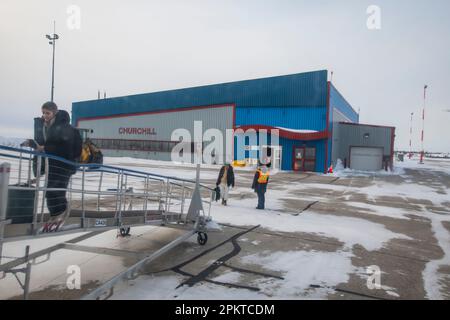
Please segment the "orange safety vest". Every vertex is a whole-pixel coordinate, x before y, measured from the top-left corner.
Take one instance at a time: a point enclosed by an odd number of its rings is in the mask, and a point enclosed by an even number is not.
[[[80,158],[80,163],[84,163],[85,164],[89,163],[89,160],[91,155],[91,151],[88,145],[86,144],[84,144],[82,148],[82,152]]]
[[[266,184],[268,183],[269,173],[269,172],[264,173],[260,170],[257,170],[258,173],[259,171],[259,176],[257,182],[261,184]]]

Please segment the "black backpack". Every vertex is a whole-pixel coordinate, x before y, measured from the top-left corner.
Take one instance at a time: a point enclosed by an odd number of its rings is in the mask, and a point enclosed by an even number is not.
[[[214,188],[215,195],[215,199],[214,199],[216,202],[220,200],[221,196],[220,187],[218,186],[216,186],[215,190]]]

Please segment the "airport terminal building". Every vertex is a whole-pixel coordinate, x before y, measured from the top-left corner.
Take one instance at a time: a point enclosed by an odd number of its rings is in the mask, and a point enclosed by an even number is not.
[[[328,70],[188,88],[72,103],[73,124],[80,128],[89,129],[90,137],[102,150],[106,156],[129,156],[141,158],[171,161],[171,150],[181,141],[173,132],[178,129],[184,129],[194,137],[200,121],[203,134],[212,128],[222,132],[225,146],[228,138],[232,140],[231,146],[220,153],[214,155],[219,163],[229,159],[255,164],[260,152],[265,148],[274,166],[283,170],[324,172],[339,159],[348,167],[365,170],[376,170],[392,166],[394,150],[395,128],[391,127],[359,124],[359,115],[328,79]],[[280,147],[270,146],[275,137]],[[268,133],[268,139],[259,139],[264,134]],[[194,151],[194,143],[188,149]],[[205,149],[209,142],[204,142]],[[252,133],[257,139],[252,139]]]

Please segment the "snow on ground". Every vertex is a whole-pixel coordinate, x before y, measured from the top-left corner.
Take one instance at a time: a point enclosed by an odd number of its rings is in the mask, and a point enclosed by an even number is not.
[[[433,170],[445,173],[450,175],[450,159],[444,159],[424,158],[424,164],[419,164],[419,159],[417,158],[409,159],[405,158],[405,161],[401,162],[399,161],[395,161],[393,170],[365,171],[354,170],[349,168],[344,168],[342,161],[338,159],[336,167],[334,169],[334,173],[328,175],[339,177],[378,177],[398,175],[403,176],[405,175],[405,169],[416,169]]]
[[[333,288],[341,283],[346,283],[349,279],[349,274],[356,271],[351,262],[352,253],[344,251],[333,252],[303,251],[291,251],[287,252],[278,252],[266,254],[255,254],[246,256],[240,259],[243,263],[251,265],[259,265],[269,270],[279,271],[283,274],[284,280],[259,280],[259,287],[264,294],[281,299],[296,299],[300,298],[317,299],[321,299],[326,298],[326,295],[333,292]],[[310,285],[319,286],[324,286],[325,288],[317,290],[311,290]],[[299,266],[301,266],[301,272],[299,272]]]
[[[19,148],[20,144],[26,140],[27,139],[21,138],[16,138],[4,137],[0,136],[0,145],[5,146],[17,148]]]
[[[444,252],[444,256],[438,260],[432,260],[428,262],[423,273],[423,277],[428,299],[444,299],[442,292],[442,275],[438,271],[441,266],[450,266],[450,235],[448,230],[441,223],[450,221],[449,213],[443,215],[435,214],[429,214],[423,209],[425,216],[431,220],[432,229],[436,239],[438,240],[439,245]],[[394,190],[397,192],[406,193],[410,198],[423,199],[429,200],[435,205],[441,206],[445,203],[450,201],[448,188],[444,188],[445,194],[438,194],[434,188],[416,185],[405,185],[399,186]],[[417,159],[413,158],[404,162],[398,162],[397,166],[406,169],[411,169],[427,171],[436,175],[441,175],[443,174],[450,175],[450,159],[425,159],[423,164],[419,164]]]
[[[426,158],[423,164],[419,164],[419,158],[407,159],[403,162],[395,162],[395,170],[387,172],[383,171],[371,172],[364,172],[345,169],[340,165],[336,168],[334,176],[347,178],[356,177],[375,177],[373,184],[362,188],[357,188],[341,186],[330,186],[327,188],[336,191],[350,191],[354,193],[366,194],[369,200],[376,202],[380,197],[388,197],[396,196],[401,198],[406,203],[411,199],[424,200],[430,203],[434,206],[443,207],[450,201],[449,194],[449,190],[445,186],[427,185],[427,181],[422,181],[423,184],[414,183],[407,170],[417,170],[437,176],[444,175],[450,175],[450,159],[432,159]],[[443,215],[435,214],[431,212],[422,204],[422,211],[413,214],[422,216],[430,220],[433,231],[438,242],[444,253],[442,259],[430,261],[423,272],[423,275],[427,297],[433,299],[443,299],[441,282],[442,278],[438,271],[441,266],[446,266],[450,265],[450,234],[444,227],[442,223],[450,220],[449,212],[442,212]],[[347,205],[372,210],[371,214],[375,214],[394,218],[409,219],[405,216],[412,213],[402,208],[394,208],[355,202],[346,202]],[[383,181],[382,176],[398,175],[405,179],[404,183],[399,184]],[[323,185],[317,184],[308,184],[309,187],[323,188]],[[395,296],[395,292],[390,293]]]
[[[396,162],[394,166],[405,169],[414,169],[429,170],[433,170],[438,171],[442,173],[450,174],[450,159],[439,159],[425,158],[423,164],[419,164],[419,159],[415,158],[411,159],[407,159],[403,162]]]
[[[187,164],[178,164],[170,162],[162,161],[127,158],[117,158],[107,157],[103,160],[105,165],[118,167],[160,175],[191,180],[195,180],[196,176],[196,172],[190,168],[195,168],[195,165]],[[208,171],[202,170],[200,177],[202,179],[216,179],[221,166],[212,166],[212,168],[217,169],[217,172]],[[179,168],[168,168],[167,165],[178,167]],[[205,168],[203,164],[201,168]]]
[[[156,160],[140,159],[125,157],[104,157],[104,165],[125,167],[134,170],[147,172],[156,174],[181,177],[185,179],[195,179],[195,173],[192,169],[196,168],[196,164],[190,163],[184,163],[172,162]],[[217,171],[212,175],[217,179],[217,175],[222,165],[202,164],[200,169],[212,169]],[[248,171],[252,171],[256,168],[250,167],[233,167],[236,172],[242,171],[244,172]],[[201,179],[209,179],[209,171],[202,171]],[[202,176],[206,173],[208,176]]]
[[[401,208],[397,208],[378,205],[374,205],[365,203],[357,202],[347,201],[344,203],[348,206],[354,207],[362,209],[369,214],[382,216],[389,217],[397,219],[401,219],[408,220],[411,218],[406,216],[411,212]]]
[[[325,298],[333,286],[348,281],[349,274],[354,273],[355,269],[351,263],[353,246],[358,244],[370,251],[382,249],[392,239],[412,239],[408,236],[390,231],[384,225],[359,218],[334,215],[314,212],[313,208],[296,216],[300,210],[286,210],[282,199],[298,199],[292,191],[309,191],[316,188],[334,191],[341,195],[364,194],[371,200],[375,201],[384,196],[398,196],[406,202],[407,198],[427,200],[439,207],[449,201],[448,190],[438,190],[433,186],[414,184],[407,169],[434,171],[445,174],[450,174],[450,160],[426,160],[424,165],[419,165],[416,160],[397,163],[394,172],[359,172],[338,169],[333,176],[345,178],[358,178],[371,177],[371,183],[366,187],[356,187],[341,185],[300,182],[282,186],[283,190],[269,189],[266,195],[266,211],[255,210],[257,198],[243,199],[233,198],[229,200],[229,206],[224,207],[217,203],[212,204],[211,212],[213,220],[208,226],[214,229],[220,229],[220,223],[244,226],[260,225],[265,229],[283,232],[304,232],[335,239],[343,244],[339,252],[294,251],[284,252],[259,253],[241,258],[241,263],[261,265],[264,269],[281,272],[286,280],[265,279],[253,284],[261,289],[261,293],[248,290],[227,288],[208,283],[201,283],[191,288],[187,287],[176,288],[184,278],[180,276],[149,276],[141,277],[130,287],[117,291],[114,299],[266,299]],[[450,216],[429,213],[423,205],[422,212],[413,212],[431,220],[432,228],[445,254],[442,259],[430,261],[423,272],[425,288],[429,298],[437,299],[442,298],[440,280],[438,269],[443,265],[450,265],[450,235],[441,222],[450,220]],[[177,168],[173,163],[158,161],[127,158],[105,158],[105,164],[116,166],[124,166],[136,170],[191,179],[195,178],[194,165],[181,165]],[[412,213],[401,208],[387,207],[346,200],[345,205],[369,210],[371,214],[400,219],[409,219],[405,216]],[[22,253],[25,244],[18,242],[5,244],[4,255],[15,255]],[[72,234],[66,239],[48,238],[44,241],[33,243],[32,252],[51,245],[56,241],[61,242],[77,236]],[[242,275],[236,272],[228,272],[213,280],[233,283],[238,282]],[[215,179],[220,166],[202,166],[202,168],[215,169],[202,171],[201,179]],[[320,200],[324,202],[334,202],[333,197],[325,194],[317,194],[301,200]],[[408,182],[398,184],[386,181],[384,177],[393,175],[399,175]],[[236,195],[252,192],[251,188],[233,188],[230,193]],[[396,296],[395,288],[384,288],[389,295]],[[309,285],[324,285],[325,288],[312,290]],[[111,180],[105,187],[116,188],[116,182]],[[302,273],[298,272],[298,265],[302,265]],[[100,245],[106,240],[102,236]],[[100,246],[98,242],[88,244]]]
[[[374,185],[364,188],[356,188],[368,195],[368,199],[376,201],[378,197],[388,197],[397,196],[404,199],[407,203],[407,198],[412,199],[422,200],[426,200],[436,205],[440,206],[444,203],[449,201],[448,190],[438,190],[432,187],[422,185],[407,183],[397,184],[391,183],[384,181],[375,181]],[[446,192],[444,194],[438,192],[438,191]]]
[[[432,219],[432,228],[440,246],[444,252],[443,258],[438,260],[433,260],[427,263],[425,270],[423,272],[423,276],[425,285],[425,289],[427,293],[427,298],[435,300],[436,299],[440,300],[444,299],[442,292],[441,278],[442,276],[438,271],[441,266],[450,266],[450,234],[448,230],[442,225],[442,221],[450,221],[450,216],[445,219]]]
[[[225,300],[282,299],[325,299],[327,295],[333,292],[333,287],[341,283],[348,282],[349,274],[357,270],[352,265],[350,260],[352,255],[348,252],[332,252],[334,253],[311,251],[288,251],[244,256],[239,260],[250,267],[255,265],[262,266],[266,270],[280,271],[285,280],[273,278],[258,279],[246,282],[246,285],[259,288],[259,292],[243,289],[228,288],[208,283],[201,283],[191,287],[185,286],[175,289],[185,279],[180,276],[160,276],[154,277],[150,276],[140,277],[139,281],[133,282],[129,288],[125,285],[118,289],[113,299],[182,299],[205,300],[216,299]],[[244,275],[238,272],[227,272],[212,279],[214,281],[239,284]],[[311,288],[310,285],[324,286],[324,288]],[[158,290],[148,290],[157,286]],[[299,266],[303,267],[299,273]]]
[[[128,285],[122,284],[112,298],[115,300],[150,300],[154,299],[173,300],[236,300],[254,300],[267,299],[266,295],[246,289],[241,289],[229,288],[209,283],[203,282],[192,287],[185,286],[178,288],[178,286],[185,278],[181,276],[176,275],[172,276],[141,276],[138,281],[132,283],[132,287],[128,287]],[[158,287],[158,291],[153,289]]]
[[[437,189],[432,186],[422,185],[411,183],[392,183],[381,178],[377,179],[373,179],[370,185],[361,187],[361,186],[354,187],[350,186],[333,184],[327,185],[316,183],[300,184],[296,185],[297,190],[319,189],[323,189],[335,191],[345,194],[346,193],[350,193],[367,195],[368,199],[375,201],[380,197],[393,197],[397,196],[407,201],[406,198],[425,200],[429,201],[436,205],[441,205],[444,203],[449,201],[448,190],[441,188]],[[361,177],[357,174],[349,176],[345,176],[348,178],[353,177]]]
[[[275,231],[290,232],[305,232],[336,239],[344,243],[346,247],[351,249],[355,244],[360,244],[368,250],[376,250],[382,248],[385,243],[392,239],[411,239],[403,234],[394,233],[388,230],[382,225],[362,219],[350,217],[321,214],[317,214],[312,211],[305,212],[297,216],[276,211],[277,209],[282,208],[282,204],[268,191],[266,202],[266,206],[267,210],[256,210],[256,204],[257,200],[241,200],[231,199],[228,206],[224,207],[219,204],[214,203],[211,210],[213,219],[217,222],[244,226],[260,225],[264,228]]]
[[[328,174],[331,176],[340,177],[368,177],[381,176],[400,175],[404,174],[404,169],[400,167],[395,166],[393,170],[387,170],[389,171],[384,170],[374,171],[364,171],[356,170],[348,168],[344,168],[342,162],[339,158],[332,174]]]
[[[242,262],[249,265],[258,265],[265,269],[281,272],[285,280],[269,279],[257,280],[246,284],[260,288],[260,293],[244,289],[232,289],[207,283],[198,284],[193,287],[182,287],[174,290],[183,279],[178,276],[150,277],[141,277],[139,281],[132,286],[123,290],[118,290],[115,299],[263,299],[271,298],[278,299],[323,299],[333,292],[333,287],[348,281],[350,274],[358,270],[352,266],[351,260],[353,245],[360,244],[370,251],[379,249],[392,239],[410,239],[409,237],[389,231],[383,225],[356,218],[320,214],[316,214],[312,211],[295,216],[281,212],[283,206],[279,198],[285,196],[287,191],[269,190],[267,200],[267,211],[255,210],[256,199],[244,200],[230,199],[229,206],[225,207],[214,202],[211,211],[215,222],[244,226],[251,226],[259,224],[263,228],[276,231],[291,232],[306,232],[337,239],[344,244],[342,250],[337,252],[296,251],[256,254],[240,258]],[[237,284],[243,275],[236,272],[228,272],[211,280]],[[235,188],[230,193],[239,194],[248,191],[243,188]],[[147,288],[159,287],[158,292],[152,292]],[[310,289],[311,285],[324,286],[321,288]],[[395,295],[395,288],[389,288],[389,292]],[[302,265],[302,273],[298,272],[298,267]],[[239,241],[249,241],[245,237]]]

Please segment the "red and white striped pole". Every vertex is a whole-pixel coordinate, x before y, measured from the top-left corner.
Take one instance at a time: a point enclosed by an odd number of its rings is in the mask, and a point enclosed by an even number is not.
[[[426,84],[424,87],[424,105],[423,103],[422,126],[421,141],[422,149],[420,159],[420,164],[423,164],[424,154],[424,132],[425,116],[426,98],[426,91],[428,87]]]
[[[410,128],[410,135],[409,148],[410,146],[409,159],[413,158],[412,157],[412,131],[413,121],[413,117],[414,113],[411,113]]]

